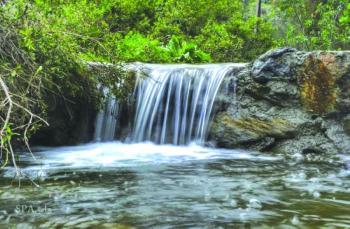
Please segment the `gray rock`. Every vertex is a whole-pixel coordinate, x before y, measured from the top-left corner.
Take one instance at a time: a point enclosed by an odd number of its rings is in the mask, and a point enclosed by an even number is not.
[[[291,55],[296,54],[297,50],[290,48],[283,48],[279,49],[270,51],[263,55],[255,61],[253,62],[253,66],[251,70],[252,72],[252,76],[255,81],[259,83],[266,83],[272,79],[277,77],[288,79],[294,79],[293,71],[297,59],[293,58],[288,59],[283,57],[286,55]]]
[[[208,137],[220,147],[251,149],[292,154],[323,154],[350,153],[350,52],[301,52],[291,48],[283,48],[270,51],[263,55],[236,74],[225,79],[224,84],[218,95],[219,99],[218,114],[214,117],[214,121]],[[326,98],[327,102],[319,98],[317,92]],[[316,106],[317,109],[313,109],[309,106]],[[325,84],[324,79],[330,81]]]
[[[344,117],[343,124],[343,128],[346,134],[350,136],[350,115],[348,115],[345,119]]]

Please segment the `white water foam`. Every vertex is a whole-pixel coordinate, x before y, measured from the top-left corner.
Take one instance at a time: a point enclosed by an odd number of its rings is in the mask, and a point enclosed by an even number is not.
[[[46,149],[40,152],[36,152],[37,161],[32,165],[22,169],[24,172],[29,171],[43,171],[67,169],[90,168],[106,168],[129,167],[136,167],[144,165],[171,164],[182,164],[182,163],[205,160],[206,161],[220,159],[249,160],[256,161],[273,161],[282,159],[276,156],[268,156],[255,152],[235,150],[217,149],[204,147],[194,144],[188,146],[158,145],[148,142],[143,143],[127,144],[119,142],[110,142],[108,143],[97,143],[68,147],[61,147],[50,149]]]

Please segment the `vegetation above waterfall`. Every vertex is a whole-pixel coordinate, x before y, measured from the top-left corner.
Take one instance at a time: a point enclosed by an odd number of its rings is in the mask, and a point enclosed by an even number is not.
[[[289,1],[285,0],[274,1],[270,0],[261,1],[243,0],[200,0],[196,1],[184,0],[112,0],[90,1],[83,0],[67,1],[48,1],[2,0],[0,4],[0,129],[2,166],[6,163],[13,154],[11,143],[18,141],[27,144],[31,134],[47,124],[45,120],[50,120],[53,104],[57,104],[57,110],[64,110],[72,121],[75,113],[70,106],[76,107],[83,102],[97,106],[100,100],[97,88],[98,83],[102,83],[114,89],[115,93],[122,96],[127,90],[118,86],[126,82],[131,83],[130,76],[116,69],[114,73],[98,78],[88,70],[86,62],[105,62],[115,64],[135,61],[165,63],[240,62],[250,61],[271,48],[289,46],[307,50],[320,49],[349,49],[350,25],[350,5],[347,0],[314,1],[306,0]],[[326,98],[333,101],[332,94]]]
[[[188,1],[163,0],[131,1],[124,0],[100,1],[91,1],[79,0],[62,3],[61,1],[44,1],[38,0],[30,2],[22,0],[3,1],[1,9],[2,26],[13,26],[19,33],[22,48],[29,52],[36,53],[38,57],[48,56],[54,52],[56,57],[65,59],[111,62],[121,61],[168,62],[241,62],[250,61],[273,47],[292,46],[304,50],[333,49],[349,49],[348,41],[350,34],[348,28],[350,21],[350,4],[345,0],[318,1],[301,0],[291,1],[281,0],[277,1],[267,0],[263,1],[241,0],[228,1],[224,0],[214,1],[210,0]],[[56,54],[59,50],[66,54],[61,57]],[[260,10],[256,11],[259,2],[263,3]]]

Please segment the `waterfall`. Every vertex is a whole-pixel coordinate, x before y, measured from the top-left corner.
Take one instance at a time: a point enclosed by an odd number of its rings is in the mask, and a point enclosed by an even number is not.
[[[136,111],[133,130],[131,138],[134,142],[151,141],[157,143],[164,144],[169,143],[177,145],[187,144],[192,141],[203,143],[207,137],[207,133],[213,111],[214,102],[223,78],[231,73],[235,64],[183,65],[169,65],[145,64],[144,67],[147,71],[137,71],[138,75],[137,84],[135,89],[136,105]]]
[[[200,144],[205,142],[213,113],[215,99],[224,78],[243,66],[242,64],[213,64],[199,65],[177,64],[139,64],[126,65],[125,70],[135,72],[137,76],[137,80],[134,93],[134,108],[132,108],[134,115],[121,110],[121,106],[115,97],[111,96],[107,88],[102,89],[106,99],[103,108],[98,114],[95,123],[95,128],[94,141],[110,141],[116,139],[116,133],[122,132],[121,127],[132,126],[132,130],[128,130],[126,135],[130,141],[135,142],[149,141],[160,144],[166,144],[183,145],[194,141]],[[234,95],[233,100],[236,100],[235,95],[236,84],[234,81]],[[227,84],[222,91],[230,90]],[[121,111],[123,114],[120,120]]]
[[[111,141],[114,139],[115,135],[118,117],[119,109],[119,104],[117,100],[114,96],[110,96],[109,90],[107,88],[103,88],[103,93],[106,98],[106,100],[102,110],[98,113],[96,118],[95,125],[94,141]]]

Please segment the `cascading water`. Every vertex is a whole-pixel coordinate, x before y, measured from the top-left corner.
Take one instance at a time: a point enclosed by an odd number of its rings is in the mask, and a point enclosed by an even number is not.
[[[110,141],[114,139],[115,135],[118,117],[119,109],[119,104],[117,100],[114,96],[109,96],[109,90],[106,88],[104,88],[103,91],[105,97],[107,97],[103,108],[98,114],[96,118],[95,126],[94,141]]]
[[[167,65],[147,64],[143,66],[149,71],[145,75],[143,71],[139,71],[139,75],[137,85],[135,90],[136,98],[136,114],[132,136],[132,140],[136,142],[149,141],[162,144],[169,143],[177,145],[187,144],[192,141],[199,143],[203,143],[205,141],[212,113],[214,102],[221,83],[225,76],[232,73],[232,69],[238,64],[221,64],[199,65]]]
[[[230,64],[209,64],[205,65],[171,64],[166,65],[154,64],[134,64],[126,66],[127,71],[133,71],[137,73],[137,81],[135,89],[135,114],[133,128],[129,135],[129,139],[133,142],[138,142],[149,141],[161,144],[166,144],[183,145],[193,141],[200,144],[205,141],[213,112],[214,102],[224,77],[233,74],[233,69],[242,67],[242,64]],[[103,92],[106,98],[104,107],[98,114],[96,119],[94,141],[109,141],[114,140],[118,121],[120,106],[116,98],[108,95],[108,89],[104,88]]]

